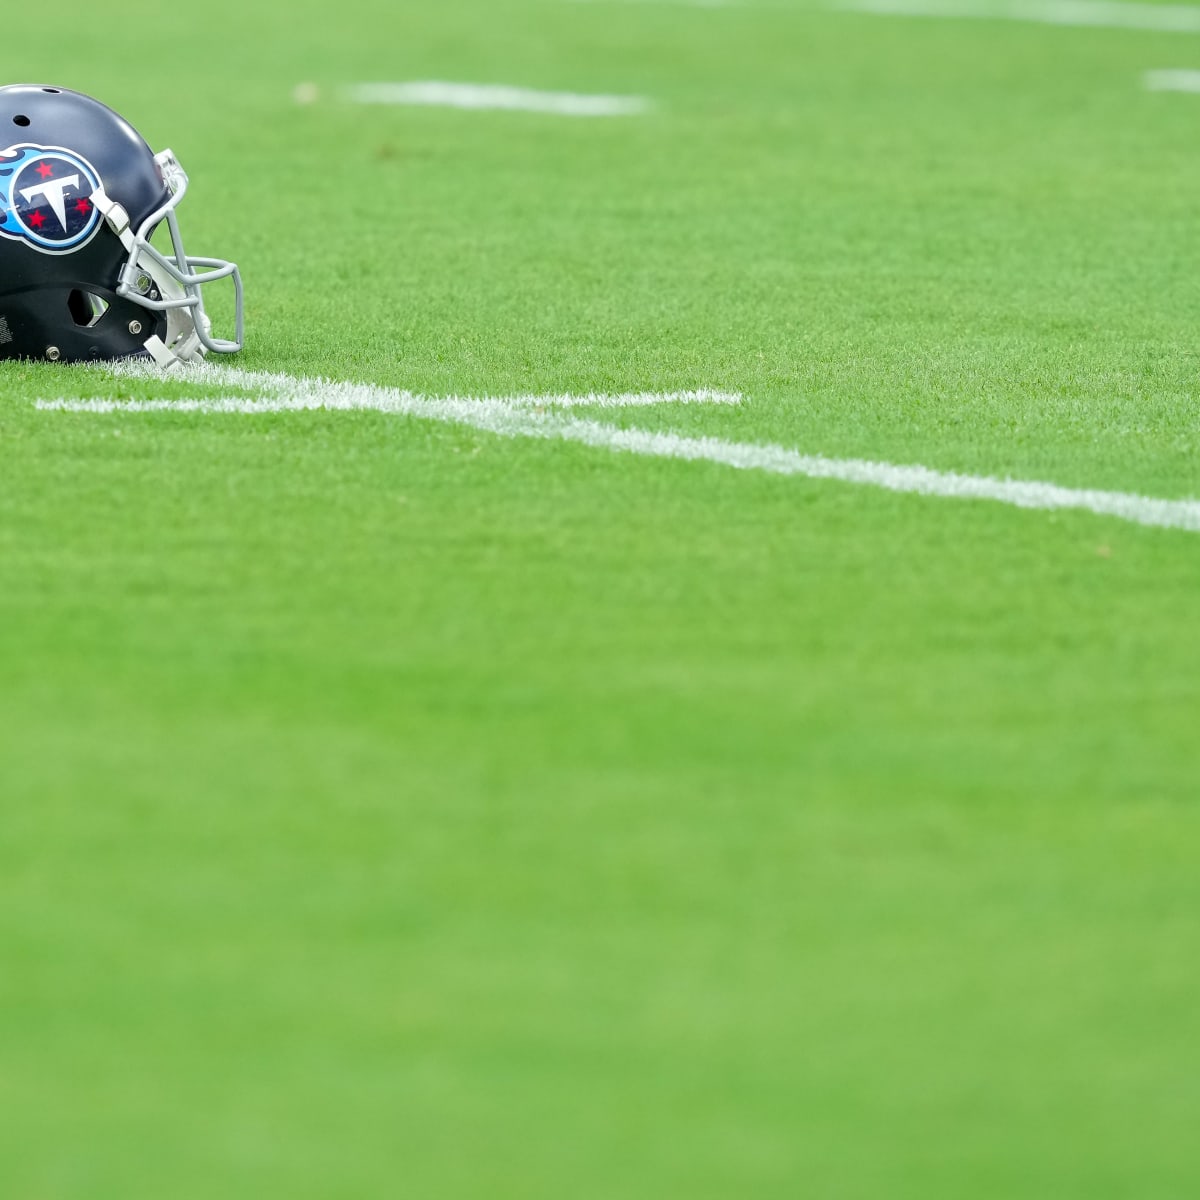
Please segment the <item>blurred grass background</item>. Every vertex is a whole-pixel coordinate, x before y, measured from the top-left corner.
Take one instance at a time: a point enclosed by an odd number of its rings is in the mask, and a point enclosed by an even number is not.
[[[1189,1135],[1196,1098],[1197,555],[1190,537],[1077,515],[1022,513],[521,442],[382,416],[70,418],[34,412],[34,397],[147,390],[76,372],[4,363],[0,384],[0,1190],[13,1197],[703,1196],[1178,1196],[1194,1191],[1200,1169]],[[238,6],[221,3],[106,26],[77,4],[50,41],[38,10],[8,13],[7,77],[92,91],[181,158],[194,180],[181,217],[189,251],[234,256],[247,276],[251,338],[242,365],[457,393],[719,386],[747,392],[741,413],[637,413],[639,423],[848,454],[1166,495],[1195,494],[1196,99],[1142,94],[1139,73],[1200,55],[1200,39],[1009,24],[887,20],[818,10],[517,2]],[[343,82],[427,77],[652,96],[657,114],[622,122],[354,107],[336,99]]]

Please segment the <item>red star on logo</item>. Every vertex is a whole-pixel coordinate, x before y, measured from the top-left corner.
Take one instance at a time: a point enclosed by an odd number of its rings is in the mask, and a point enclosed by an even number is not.
[[[53,167],[47,162],[43,160],[35,169],[44,180],[53,174]]]
[[[82,216],[86,216],[90,210],[90,202],[85,198],[81,198],[74,206],[76,212]]]
[[[45,218],[41,212],[35,210],[28,218],[28,224],[35,229],[39,230],[45,223]]]

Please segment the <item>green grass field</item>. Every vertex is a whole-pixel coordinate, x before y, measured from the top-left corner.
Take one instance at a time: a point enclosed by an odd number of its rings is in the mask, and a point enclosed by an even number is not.
[[[750,1198],[1189,1197],[1200,1191],[1194,1115],[1200,1100],[1200,538],[1087,513],[1038,511],[656,458],[374,412],[79,414],[37,410],[38,398],[204,396],[204,387],[13,362],[0,364],[0,1190],[10,1200]],[[236,258],[247,281],[249,344],[236,366],[451,395],[730,389],[744,404],[620,410],[609,424],[1174,500],[1199,495],[1200,97],[1145,92],[1143,71],[1200,65],[1200,37],[1006,22],[886,18],[781,4],[722,8],[548,0],[346,0],[341,4],[213,1],[154,16],[89,8],[5,10],[4,76],[95,93],[192,173],[180,220],[190,252]],[[650,97],[646,116],[594,118],[349,104],[344,84],[429,79]]]

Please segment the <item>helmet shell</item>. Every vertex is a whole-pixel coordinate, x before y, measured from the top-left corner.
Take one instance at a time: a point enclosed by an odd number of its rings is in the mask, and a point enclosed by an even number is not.
[[[165,332],[166,318],[116,294],[120,273],[128,255],[119,237],[101,220],[95,234],[75,249],[50,253],[19,237],[0,237],[0,358],[50,358],[61,361],[117,358],[141,352],[148,335]],[[0,86],[0,150],[27,145],[61,149],[80,157],[93,168],[108,196],[125,208],[135,229],[169,200],[169,193],[149,145],[126,120],[94,98],[68,89],[38,85]],[[0,235],[13,217],[6,212]],[[94,297],[104,304],[95,306],[87,297]],[[0,172],[5,171],[5,160],[0,156]],[[108,306],[98,319],[95,310]]]

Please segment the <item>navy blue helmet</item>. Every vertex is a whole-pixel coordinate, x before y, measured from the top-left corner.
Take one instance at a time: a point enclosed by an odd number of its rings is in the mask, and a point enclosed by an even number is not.
[[[56,87],[18,85],[0,87],[0,357],[75,362],[148,355],[165,367],[199,359],[209,352],[232,353],[243,343],[242,284],[236,264],[224,260],[190,257],[185,254],[175,211],[187,190],[188,178],[170,149],[156,155],[134,128],[112,110],[87,95]],[[233,340],[214,338],[201,291],[205,283],[230,277],[236,300],[236,330]],[[172,242],[169,255],[149,244],[152,234],[164,221]]]

